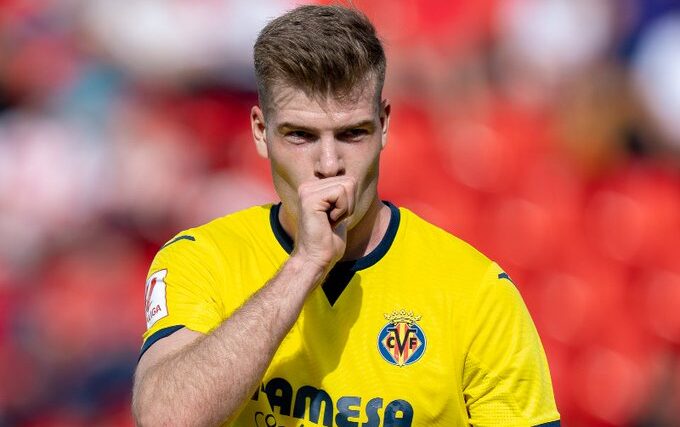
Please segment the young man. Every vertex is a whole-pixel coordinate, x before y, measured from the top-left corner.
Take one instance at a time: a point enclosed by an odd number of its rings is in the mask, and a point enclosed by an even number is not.
[[[385,73],[385,54],[370,22],[358,12],[340,7],[302,6],[273,21],[261,32],[254,49],[260,101],[250,115],[257,152],[270,161],[274,185],[282,203],[247,209],[179,234],[160,249],[151,267],[146,289],[147,332],[136,374],[133,410],[139,425],[330,426],[559,426],[546,360],[536,330],[514,285],[499,267],[467,244],[417,217],[378,198],[377,187],[380,154],[386,142],[391,106],[380,97]]]

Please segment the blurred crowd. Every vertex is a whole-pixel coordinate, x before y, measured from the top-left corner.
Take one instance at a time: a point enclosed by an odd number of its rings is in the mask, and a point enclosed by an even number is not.
[[[375,22],[386,46],[389,64],[385,93],[394,106],[388,143],[383,155],[381,196],[410,209],[475,245],[506,268],[523,295],[545,344],[559,408],[566,426],[680,426],[680,0],[354,0]],[[251,205],[275,200],[267,163],[257,157],[250,138],[249,109],[257,100],[251,63],[252,44],[263,23],[297,4],[290,0],[125,1],[107,0],[3,0],[0,4],[0,426],[128,426],[130,390],[144,326],[143,290],[148,264],[160,246],[180,230]]]

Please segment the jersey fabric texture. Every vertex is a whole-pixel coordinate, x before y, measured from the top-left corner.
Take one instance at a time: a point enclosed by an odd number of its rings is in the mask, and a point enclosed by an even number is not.
[[[330,426],[560,426],[546,358],[536,330],[521,297],[508,275],[498,266],[468,244],[419,218],[412,211],[386,203],[391,209],[391,218],[386,235],[372,252],[359,260],[337,263],[324,282],[310,294],[296,323],[282,342],[257,390],[231,426],[290,427],[319,425]],[[155,342],[183,327],[208,334],[275,275],[294,247],[277,218],[281,204],[252,207],[179,234],[159,251],[151,266],[147,283],[147,326],[141,354]]]

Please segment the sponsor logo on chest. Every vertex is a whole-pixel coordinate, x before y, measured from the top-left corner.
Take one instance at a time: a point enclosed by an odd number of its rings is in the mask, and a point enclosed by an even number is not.
[[[257,411],[252,414],[255,427],[303,427],[308,426],[345,427],[411,427],[413,422],[414,410],[411,404],[404,399],[386,400],[381,397],[375,397],[367,399],[357,395],[341,396],[335,401],[325,390],[308,385],[304,385],[296,389],[284,378],[273,378],[266,383],[251,397],[251,401],[259,401],[264,393],[267,403],[267,410]],[[365,420],[360,424],[359,419]]]

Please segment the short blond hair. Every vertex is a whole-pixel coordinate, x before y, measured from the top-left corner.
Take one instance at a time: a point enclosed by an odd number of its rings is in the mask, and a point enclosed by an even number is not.
[[[254,63],[260,104],[265,111],[269,104],[272,87],[278,84],[290,85],[305,92],[308,96],[341,98],[352,95],[357,88],[361,88],[370,79],[375,79],[377,101],[380,102],[385,77],[386,61],[384,50],[373,25],[363,13],[357,10],[340,6],[323,6],[309,5],[299,7],[273,20],[260,32],[254,47]]]

